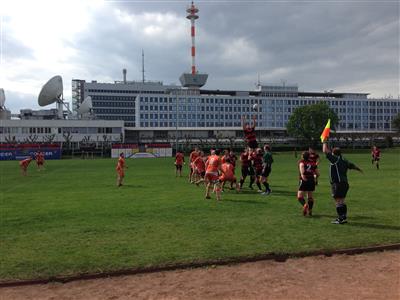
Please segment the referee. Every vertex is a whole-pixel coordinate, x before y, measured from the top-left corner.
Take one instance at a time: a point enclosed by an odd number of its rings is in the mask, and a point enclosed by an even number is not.
[[[347,169],[354,169],[362,173],[362,170],[354,164],[348,161],[342,157],[340,148],[335,148],[331,151],[325,140],[323,143],[323,151],[330,162],[330,180],[332,192],[332,197],[334,198],[336,205],[336,210],[339,217],[333,221],[332,220],[332,224],[342,224],[347,223],[347,205],[345,204],[345,200],[349,186],[347,178]]]

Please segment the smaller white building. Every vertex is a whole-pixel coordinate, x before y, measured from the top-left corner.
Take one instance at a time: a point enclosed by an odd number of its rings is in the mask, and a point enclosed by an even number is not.
[[[24,120],[14,120],[0,120],[0,143],[38,143],[42,142],[47,143],[72,143],[78,147],[80,143],[94,143],[99,144],[105,142],[112,142],[123,143],[125,139],[124,134],[124,121],[110,120]]]

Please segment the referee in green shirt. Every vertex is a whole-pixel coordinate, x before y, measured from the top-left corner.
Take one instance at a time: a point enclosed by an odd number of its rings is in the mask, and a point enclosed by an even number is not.
[[[336,203],[336,209],[338,216],[338,218],[331,222],[334,224],[342,224],[347,223],[347,205],[345,204],[345,200],[349,186],[347,176],[347,169],[354,169],[362,173],[362,170],[354,164],[348,161],[342,157],[340,148],[335,148],[331,151],[325,140],[323,143],[323,151],[330,163],[330,180],[332,191],[332,196]]]

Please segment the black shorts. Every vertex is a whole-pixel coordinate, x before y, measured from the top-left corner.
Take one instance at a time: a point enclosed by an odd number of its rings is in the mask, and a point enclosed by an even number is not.
[[[375,161],[379,161],[381,159],[378,157],[373,157],[374,162]]]
[[[249,174],[249,167],[242,167],[241,170],[241,174],[243,178],[247,177]]]
[[[269,166],[267,166],[263,168],[261,176],[266,177],[268,177],[271,172],[271,167]]]
[[[347,194],[349,187],[348,183],[346,182],[342,182],[338,183],[332,183],[331,185],[332,197],[335,198],[345,198]]]
[[[247,143],[250,148],[254,149],[258,148],[258,144],[256,140],[252,140],[254,141],[250,141]]]
[[[182,165],[174,165],[176,166],[176,170],[182,170]]]
[[[250,176],[254,176],[255,174],[254,168],[251,166],[249,166],[248,171],[248,175]]]
[[[301,180],[299,182],[299,191],[314,191],[315,189],[315,182],[313,178],[309,178],[307,181]]]

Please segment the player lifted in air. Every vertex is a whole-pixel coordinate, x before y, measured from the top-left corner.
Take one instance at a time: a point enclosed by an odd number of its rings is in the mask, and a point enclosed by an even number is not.
[[[376,146],[373,146],[371,153],[372,157],[372,164],[376,163],[375,164],[377,169],[379,170],[379,164],[381,153],[380,149]]]
[[[124,153],[120,153],[120,155],[117,164],[116,168],[117,174],[117,186],[119,187],[123,185],[123,181],[125,174],[124,170],[128,167],[126,166],[125,165],[125,160]]]
[[[21,173],[23,176],[27,176],[27,169],[33,158],[30,155],[29,157],[19,162],[20,170],[21,168]]]
[[[299,162],[298,166],[299,170],[299,186],[297,194],[297,198],[299,202],[303,208],[303,215],[306,216],[307,214],[312,217],[312,211],[314,203],[313,192],[315,190],[315,186],[314,173],[312,169],[314,164],[309,160],[310,154],[308,151],[302,152],[302,158]],[[307,195],[307,204],[305,201],[305,195]]]
[[[219,176],[221,169],[221,160],[219,156],[220,152],[221,151],[212,149],[211,154],[208,158],[205,165],[206,169],[205,177],[206,187],[206,193],[205,197],[206,199],[210,199],[210,193],[212,188],[215,193],[216,193],[216,198],[218,201],[221,200],[221,185],[219,181]]]
[[[254,149],[258,148],[258,144],[257,142],[255,129],[256,125],[256,115],[254,115],[252,119],[253,121],[254,122],[250,125],[249,123],[245,123],[245,116],[242,116],[241,120],[246,142],[248,146],[249,147],[254,150]]]
[[[37,166],[38,167],[38,171],[40,171],[44,169],[44,153],[40,151],[39,151],[35,153],[35,157]]]
[[[181,151],[177,151],[175,158],[175,173],[177,178],[179,172],[179,177],[182,177],[182,167],[184,163],[184,155]]]

